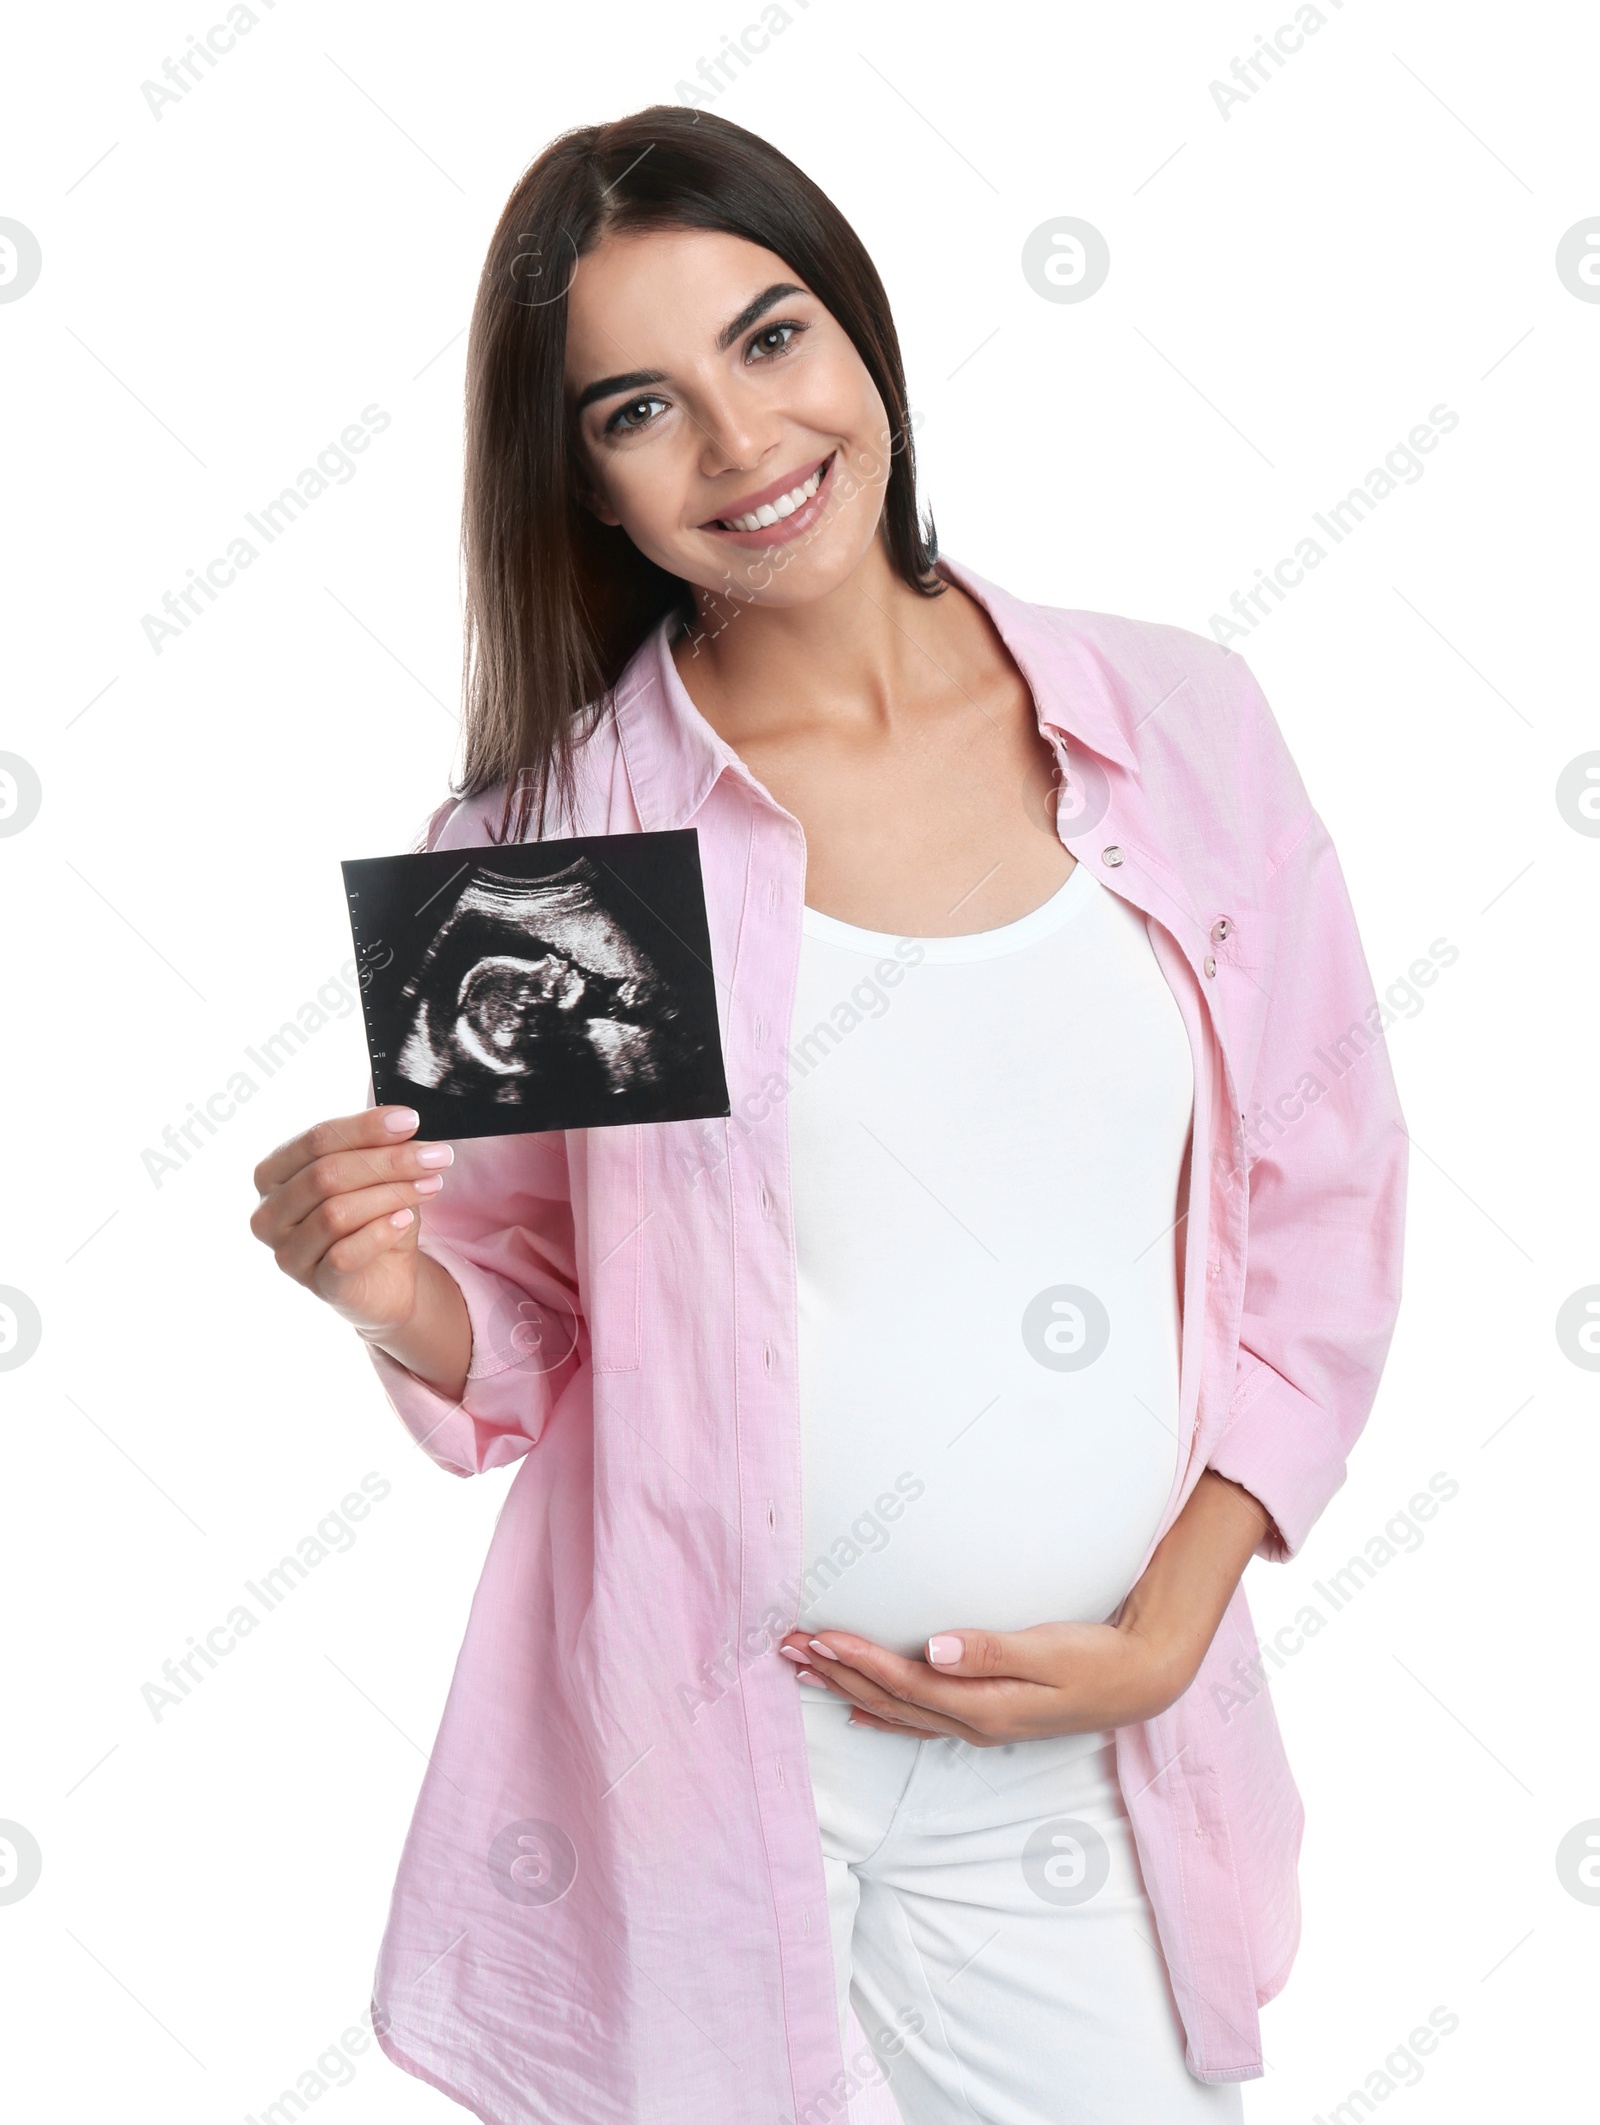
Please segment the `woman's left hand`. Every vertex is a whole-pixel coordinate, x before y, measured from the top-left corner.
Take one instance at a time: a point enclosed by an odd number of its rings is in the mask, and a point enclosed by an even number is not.
[[[965,1627],[938,1632],[927,1642],[928,1660],[908,1659],[847,1630],[788,1631],[778,1647],[800,1670],[854,1703],[851,1723],[922,1736],[944,1734],[981,1746],[1118,1727],[1152,1718],[1173,1704],[1191,1685],[1248,1561],[1272,1525],[1266,1511],[1243,1487],[1207,1469],[1157,1549],[1114,1623],[1048,1622],[1010,1633]]]

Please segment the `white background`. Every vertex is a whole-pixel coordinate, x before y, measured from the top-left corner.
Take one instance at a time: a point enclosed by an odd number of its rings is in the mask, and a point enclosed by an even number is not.
[[[1,845],[13,1053],[1,1276],[41,1311],[38,1354],[0,1379],[6,1645],[0,1811],[39,1840],[43,1879],[0,1913],[7,2076],[17,2117],[230,2121],[273,2102],[364,2009],[392,1875],[507,1472],[457,1484],[410,1446],[353,1338],[280,1274],[247,1229],[256,1159],[312,1120],[365,1102],[360,1019],[340,1016],[158,1188],[142,1158],[336,971],[350,950],[337,861],[409,847],[452,771],[459,661],[457,534],[464,326],[488,234],[519,171],[556,131],[663,99],[759,7],[278,6],[158,119],[140,88],[225,10],[203,5],[35,7],[9,31],[0,207],[42,245],[39,284],[0,312],[4,382],[6,747],[42,779],[38,820]],[[1460,1495],[1276,1677],[1275,1697],[1307,1808],[1304,1948],[1286,1994],[1263,2014],[1268,2073],[1245,2091],[1251,2125],[1326,2114],[1438,2005],[1460,2017],[1419,2082],[1384,2101],[1411,2121],[1574,2115],[1600,1915],[1557,1880],[1558,1841],[1600,1811],[1590,1618],[1598,1379],[1557,1347],[1557,1308],[1600,1276],[1593,1080],[1596,840],[1562,820],[1557,774],[1600,742],[1592,621],[1599,311],[1557,279],[1556,241],[1600,206],[1593,111],[1600,33],[1584,7],[1349,3],[1226,118],[1209,89],[1291,6],[911,8],[786,0],[792,24],[713,106],[784,147],[838,200],[879,263],[903,336],[925,481],[945,550],[1023,596],[1208,629],[1436,404],[1460,424],[1303,585],[1241,639],[1340,849],[1379,989],[1442,937],[1460,954],[1389,1041],[1414,1146],[1405,1301],[1386,1378],[1347,1482],[1293,1566],[1250,1568],[1259,1627],[1271,1631],[1440,1470]],[[140,1692],[371,1469],[394,1486],[358,1532],[177,1708],[154,1720]],[[158,656],[140,623],[371,403],[393,416],[356,466]],[[1111,277],[1082,305],[1041,301],[1019,270],[1028,232],[1068,213],[1105,232]],[[463,2115],[372,2052],[318,2107],[339,2125]]]

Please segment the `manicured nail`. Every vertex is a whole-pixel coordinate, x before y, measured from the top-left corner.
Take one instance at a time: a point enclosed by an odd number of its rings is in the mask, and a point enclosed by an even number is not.
[[[389,1131],[398,1134],[417,1126],[421,1119],[417,1111],[409,1108],[400,1108],[389,1111],[385,1117],[384,1126]]]
[[[393,1227],[403,1229],[412,1222],[414,1214],[410,1209],[401,1209],[393,1214],[389,1221]]]
[[[414,1181],[414,1190],[420,1195],[430,1195],[442,1189],[444,1182],[444,1176],[437,1174]]]
[[[448,1144],[436,1144],[417,1148],[415,1153],[418,1164],[425,1168],[446,1167],[453,1163],[454,1154],[453,1147]]]
[[[783,1644],[778,1649],[784,1657],[797,1664],[804,1664],[806,1658],[805,1654],[795,1648]]]
[[[807,1669],[800,1669],[799,1674],[800,1682],[808,1684],[825,1689],[828,1687],[822,1677]]]
[[[811,1649],[823,1657],[837,1661],[839,1656],[818,1639],[814,1638],[808,1641]]]
[[[930,1663],[938,1665],[949,1665],[958,1663],[962,1656],[962,1644],[960,1638],[953,1635],[941,1634],[931,1637],[927,1642],[927,1652]]]

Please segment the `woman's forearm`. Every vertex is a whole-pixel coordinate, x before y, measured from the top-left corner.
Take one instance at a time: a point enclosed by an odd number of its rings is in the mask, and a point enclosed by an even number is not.
[[[366,1341],[390,1355],[438,1393],[457,1404],[463,1399],[472,1352],[473,1334],[465,1298],[456,1280],[435,1260],[419,1248],[416,1259],[416,1294],[408,1319],[378,1331],[360,1331]]]
[[[1118,1628],[1147,1642],[1155,1656],[1170,1668],[1179,1695],[1196,1674],[1246,1567],[1271,1519],[1259,1502],[1239,1484],[1207,1469],[1123,1605]]]

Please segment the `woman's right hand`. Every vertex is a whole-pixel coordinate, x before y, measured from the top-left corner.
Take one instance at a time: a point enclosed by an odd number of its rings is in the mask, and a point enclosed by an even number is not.
[[[254,1181],[261,1199],[250,1219],[251,1231],[270,1248],[281,1270],[321,1298],[365,1337],[382,1345],[411,1321],[417,1309],[420,1205],[440,1191],[453,1154],[450,1144],[410,1142],[420,1117],[408,1107],[383,1106],[319,1123],[276,1149],[255,1168]]]

